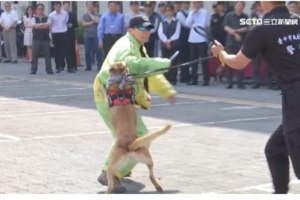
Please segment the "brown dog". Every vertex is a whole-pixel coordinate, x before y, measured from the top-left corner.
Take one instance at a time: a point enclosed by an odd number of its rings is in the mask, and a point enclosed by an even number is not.
[[[163,190],[161,186],[157,182],[154,176],[153,167],[153,161],[150,153],[147,147],[153,140],[162,135],[166,133],[171,127],[169,124],[160,130],[150,133],[145,136],[138,138],[137,133],[137,126],[136,107],[131,103],[127,103],[129,104],[118,106],[112,106],[109,110],[111,121],[113,126],[116,133],[116,137],[115,146],[110,163],[107,170],[108,188],[106,193],[109,194],[114,191],[114,177],[116,173],[122,165],[130,159],[132,159],[137,162],[146,164],[148,166],[149,170],[150,179],[157,191],[162,192]],[[120,82],[115,83],[108,86],[107,91],[116,94],[124,94],[132,89],[132,84],[135,84],[130,81],[126,81],[122,90],[119,87]],[[128,74],[128,69],[123,62],[118,62],[111,66],[110,73],[111,77],[117,75],[124,75]],[[107,98],[106,91],[102,85],[100,88],[101,93],[105,95],[105,98],[108,104]]]

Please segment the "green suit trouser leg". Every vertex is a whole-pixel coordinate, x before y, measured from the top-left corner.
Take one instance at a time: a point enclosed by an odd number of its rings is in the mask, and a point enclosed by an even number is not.
[[[114,128],[113,128],[110,120],[109,111],[105,102],[98,102],[96,103],[97,109],[106,124],[111,131],[114,138],[115,138],[115,132]],[[116,176],[119,178],[122,178],[132,171],[132,170],[136,165],[137,163],[131,160],[130,160],[117,172]],[[142,119],[139,113],[137,112],[136,111],[137,119],[137,131],[138,137],[140,137],[146,135],[148,132],[147,128],[142,120]],[[103,168],[103,170],[105,170],[106,172],[109,163],[111,159],[111,155],[113,151],[114,147],[114,144],[113,144],[110,149],[109,153],[106,158],[105,161]]]

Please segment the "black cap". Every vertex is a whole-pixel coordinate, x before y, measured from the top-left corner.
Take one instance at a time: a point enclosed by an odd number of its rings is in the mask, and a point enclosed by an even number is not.
[[[130,1],[130,5],[139,5],[139,2],[137,1]]]
[[[219,5],[224,5],[226,3],[223,1],[218,1],[213,3],[213,8],[214,8]]]
[[[154,28],[154,26],[150,21],[148,17],[140,15],[136,15],[138,16],[134,16],[133,19],[132,17],[129,23],[129,28],[134,28],[139,26],[143,26],[151,28]]]

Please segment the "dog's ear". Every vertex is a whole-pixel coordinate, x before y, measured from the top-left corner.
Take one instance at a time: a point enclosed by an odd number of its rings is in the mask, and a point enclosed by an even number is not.
[[[119,70],[120,68],[120,73],[123,74],[127,74],[128,72],[128,68],[125,63],[126,62],[122,62],[121,61],[120,66]]]
[[[110,74],[113,75],[117,73],[117,69],[115,65],[112,65],[109,70]]]

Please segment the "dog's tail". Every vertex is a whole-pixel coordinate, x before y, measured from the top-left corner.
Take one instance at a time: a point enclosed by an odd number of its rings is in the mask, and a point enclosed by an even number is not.
[[[151,143],[152,141],[166,133],[172,126],[171,124],[168,124],[163,128],[154,132],[148,134],[135,140],[129,147],[130,152],[131,151],[134,151],[141,147],[144,147]]]

